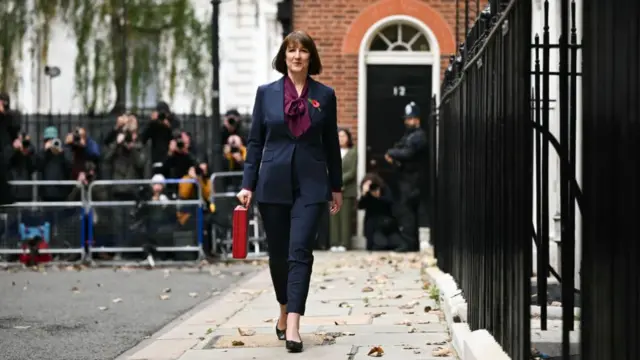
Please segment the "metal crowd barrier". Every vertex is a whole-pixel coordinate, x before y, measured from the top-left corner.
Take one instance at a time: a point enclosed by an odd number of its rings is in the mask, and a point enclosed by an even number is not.
[[[218,225],[218,231],[212,230],[214,237],[213,251],[216,252],[220,249],[222,257],[229,257],[231,252],[232,243],[231,230],[231,218],[234,207],[238,204],[236,200],[237,191],[228,191],[217,193],[212,191],[210,202],[216,206],[216,213],[220,207],[225,209],[222,213],[230,214],[228,219],[220,219],[223,223],[222,226]],[[266,239],[262,234],[261,224],[257,207],[254,205],[250,210],[249,233],[249,237],[248,241],[254,250],[248,253],[249,258],[265,257],[268,253],[262,249]],[[233,172],[223,172],[213,173],[210,178],[212,188],[215,188],[215,180],[220,179],[238,177],[243,177],[243,171],[235,171]]]
[[[111,186],[147,185],[151,188],[155,183],[149,179],[139,180],[98,180],[91,183],[87,192],[87,204],[89,221],[88,236],[90,243],[88,258],[92,258],[92,254],[103,253],[123,254],[148,252],[150,244],[157,253],[173,253],[174,257],[168,260],[200,260],[204,259],[203,242],[203,210],[202,189],[196,179],[166,179],[161,185],[188,183],[194,184],[197,188],[198,200],[179,200],[152,201],[147,199],[117,200],[98,200],[95,192],[98,187]],[[179,255],[186,252],[197,252],[197,258],[191,259],[186,259],[187,255]],[[190,219],[195,214],[195,221],[186,220],[187,227],[181,221],[181,216]],[[188,225],[196,228],[188,229]],[[125,207],[130,207],[127,212]],[[172,254],[163,254],[168,256]]]
[[[86,214],[85,189],[79,181],[59,181],[31,180],[29,181],[10,181],[9,184],[15,187],[33,186],[32,201],[24,202],[18,202],[0,207],[0,261],[12,261],[15,256],[30,254],[28,242],[38,236],[47,244],[48,248],[39,248],[37,253],[57,255],[53,257],[52,261],[60,260],[71,261],[84,259],[85,250],[84,243],[86,231],[85,224]],[[68,197],[75,189],[79,201],[39,201],[37,195],[39,186],[70,187]],[[59,255],[73,255],[67,258]]]

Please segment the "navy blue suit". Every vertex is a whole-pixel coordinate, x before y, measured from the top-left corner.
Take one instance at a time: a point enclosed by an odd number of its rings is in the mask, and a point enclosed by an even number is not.
[[[339,191],[342,187],[342,167],[337,128],[337,104],[334,90],[308,77],[308,98],[319,102],[319,107],[315,108],[307,101],[307,107],[311,121],[309,129],[297,137],[292,134],[285,120],[284,103],[284,77],[279,80],[259,87],[256,94],[244,168],[243,188],[254,191],[254,198],[260,210],[267,238],[270,268],[277,299],[280,304],[287,304],[287,311],[304,315],[313,261],[312,248],[323,212],[327,212],[332,191]]]

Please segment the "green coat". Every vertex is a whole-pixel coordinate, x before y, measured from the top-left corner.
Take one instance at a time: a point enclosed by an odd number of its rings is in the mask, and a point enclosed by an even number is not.
[[[351,148],[345,155],[342,160],[342,174],[343,190],[343,197],[348,198],[357,198],[357,152],[355,148]]]

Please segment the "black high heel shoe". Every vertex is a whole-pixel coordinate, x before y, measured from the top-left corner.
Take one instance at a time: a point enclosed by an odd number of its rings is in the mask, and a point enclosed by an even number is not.
[[[303,343],[301,340],[300,342],[294,341],[286,340],[286,348],[289,352],[294,353],[298,353],[302,352],[303,348]]]
[[[286,329],[282,330],[278,329],[277,324],[276,325],[275,329],[278,340],[286,340]]]

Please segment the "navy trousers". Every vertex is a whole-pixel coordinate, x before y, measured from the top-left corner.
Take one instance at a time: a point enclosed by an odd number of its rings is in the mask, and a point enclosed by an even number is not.
[[[290,205],[265,203],[258,204],[267,238],[270,271],[277,299],[280,304],[287,305],[287,312],[304,315],[308,293],[314,258],[312,252],[315,240],[323,214],[328,211],[328,203],[304,204],[300,199],[299,192],[294,191],[294,203]]]

